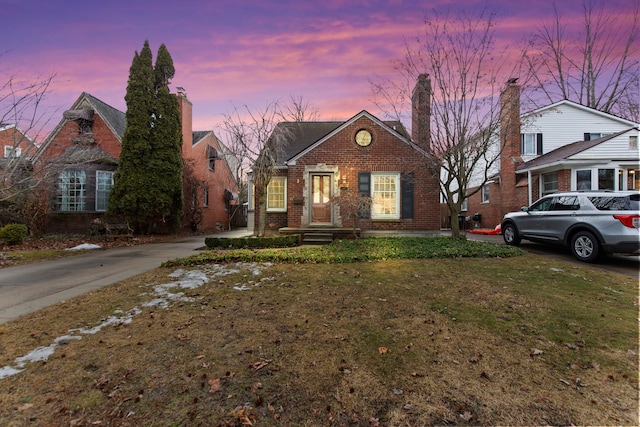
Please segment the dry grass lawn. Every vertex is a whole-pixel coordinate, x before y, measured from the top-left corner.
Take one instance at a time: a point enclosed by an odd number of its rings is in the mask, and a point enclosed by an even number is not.
[[[163,268],[0,325],[0,378],[0,426],[193,426],[326,426],[525,425],[638,425],[638,280],[531,255],[502,259],[495,258],[391,260],[345,264],[209,264],[179,270]]]

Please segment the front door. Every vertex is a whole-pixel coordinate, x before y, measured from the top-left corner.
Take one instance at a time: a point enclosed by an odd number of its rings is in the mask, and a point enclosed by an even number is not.
[[[330,201],[331,197],[331,175],[327,174],[315,174],[311,176],[312,184],[312,204],[311,208],[312,214],[311,223],[331,223],[331,205]]]

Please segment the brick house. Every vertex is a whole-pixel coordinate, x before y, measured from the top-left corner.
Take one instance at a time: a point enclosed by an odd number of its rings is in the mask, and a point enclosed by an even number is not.
[[[284,233],[299,232],[303,234],[323,229],[330,230],[334,234],[353,229],[354,217],[345,215],[345,210],[335,198],[353,191],[371,198],[372,206],[360,215],[357,226],[365,233],[416,233],[432,232],[440,229],[439,208],[439,183],[425,167],[428,156],[428,139],[419,144],[413,141],[402,124],[397,121],[383,121],[364,110],[344,122],[284,122],[277,125],[286,128],[291,140],[277,162],[278,172],[270,181],[267,190],[267,230]],[[414,97],[414,104],[428,97]],[[417,84],[415,92],[424,89]],[[427,116],[428,111],[415,112]],[[257,212],[253,221],[257,228]]]
[[[48,193],[50,212],[45,227],[46,232],[69,232],[86,233],[92,221],[105,215],[109,193],[117,167],[126,125],[125,114],[84,91],[69,109],[65,111],[61,120],[47,138],[34,158],[34,169],[45,172],[51,179]],[[193,160],[197,178],[203,182],[202,195],[197,206],[202,212],[200,228],[213,228],[218,223],[227,228],[229,216],[221,205],[225,205],[225,188],[233,195],[238,192],[228,167],[223,167],[224,157],[213,171],[209,157],[200,154],[202,144],[217,147],[215,135],[196,132],[198,140],[194,143],[191,122],[191,103],[180,93],[183,131],[183,158]]]
[[[0,227],[7,223],[18,221],[24,213],[19,210],[15,210],[16,206],[10,202],[5,203],[5,200],[10,200],[15,196],[19,196],[22,190],[28,187],[33,178],[33,170],[31,161],[38,149],[36,142],[24,131],[14,124],[9,125],[0,123],[0,181],[3,185],[0,189]]]
[[[14,124],[0,124],[0,159],[12,159],[19,158],[28,159],[35,155],[38,148],[35,141],[24,131],[22,130]]]
[[[504,214],[529,205],[544,195],[559,191],[592,190],[607,190],[616,191],[640,188],[640,165],[638,148],[639,124],[566,100],[554,103],[520,115],[520,86],[514,81],[510,81],[501,95],[501,123],[500,136],[504,144],[499,163],[491,174],[492,178],[480,191],[468,199],[466,210],[467,228],[492,228],[499,224]]]
[[[185,164],[185,168],[190,168],[195,179],[199,184],[194,187],[184,183],[185,210],[186,220],[193,219],[193,215],[200,220],[198,227],[205,230],[224,229],[229,229],[231,218],[239,207],[238,203],[237,168],[238,161],[212,131],[192,131],[192,104],[183,91],[179,91],[177,95],[181,114],[183,139],[182,154]]]

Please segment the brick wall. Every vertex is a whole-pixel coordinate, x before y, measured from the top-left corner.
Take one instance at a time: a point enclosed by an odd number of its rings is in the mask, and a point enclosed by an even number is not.
[[[517,177],[514,169],[523,162],[520,152],[520,87],[514,82],[509,82],[500,97],[500,139],[503,147],[500,158],[500,187],[499,192],[500,196],[499,205],[502,213],[516,210],[521,207],[521,202],[516,190]]]
[[[5,154],[5,146],[20,149],[22,157],[28,156],[32,156],[36,153],[37,148],[26,135],[14,126],[9,127],[7,126],[4,130],[0,130],[0,158],[3,158]],[[0,124],[0,128],[2,128],[3,124]]]
[[[208,190],[208,197],[209,201],[207,206],[203,205],[204,188],[198,196],[198,202],[203,214],[199,229],[204,230],[215,230],[218,222],[226,229],[229,229],[229,216],[228,207],[225,201],[224,196],[226,189],[237,194],[238,190],[232,174],[224,159],[215,160],[213,170],[210,169],[209,160],[209,146],[221,152],[220,146],[213,132],[209,132],[205,137],[198,141],[193,141],[192,118],[192,104],[183,92],[177,94],[182,122],[182,130],[183,138],[182,155],[186,163],[190,164],[195,178],[201,182]],[[190,227],[189,223],[184,227]]]
[[[430,153],[430,129],[431,111],[430,107],[431,89],[431,83],[428,74],[420,74],[412,93],[412,138],[415,143],[426,151]]]
[[[360,219],[359,226],[364,229],[381,230],[440,230],[439,189],[437,179],[432,177],[426,170],[423,159],[416,150],[365,116],[362,116],[340,132],[297,160],[296,165],[289,167],[288,175],[287,214],[287,225],[291,227],[308,226],[309,216],[304,207],[308,205],[308,186],[305,186],[309,171],[334,171],[334,190],[343,187],[358,191],[358,172],[412,172],[414,176],[414,218],[385,221],[381,220]],[[357,131],[363,128],[369,130],[374,138],[368,147],[361,147],[354,143],[354,137]],[[345,220],[340,226],[348,227],[352,226],[351,222]]]

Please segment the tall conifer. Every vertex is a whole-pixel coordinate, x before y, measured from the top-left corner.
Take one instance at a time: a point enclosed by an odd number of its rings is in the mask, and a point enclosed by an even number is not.
[[[175,70],[172,59],[165,45],[163,43],[159,48],[154,71],[155,102],[154,109],[154,125],[151,133],[154,148],[151,163],[152,173],[157,177],[156,212],[167,224],[171,228],[179,227],[183,204],[182,185],[182,169],[183,163],[181,154],[182,144],[182,134],[178,100],[175,95],[171,94],[168,85],[175,74]]]
[[[182,190],[181,175],[182,165],[181,148],[182,144],[181,127],[178,102],[174,95],[170,94],[168,85],[175,72],[172,60],[164,44],[159,50],[155,70],[152,61],[152,56],[148,41],[145,42],[140,54],[135,53],[130,70],[129,79],[125,99],[127,106],[126,118],[127,124],[123,138],[120,158],[109,200],[109,213],[124,215],[137,232],[150,233],[156,225],[164,229],[173,230],[179,226],[182,209]]]

